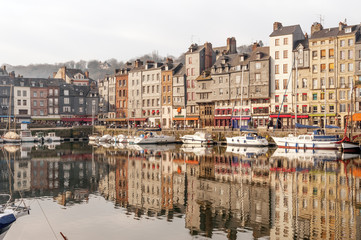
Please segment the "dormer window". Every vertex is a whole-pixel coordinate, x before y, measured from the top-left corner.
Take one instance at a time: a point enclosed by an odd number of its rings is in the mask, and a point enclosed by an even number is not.
[[[226,59],[222,59],[222,64],[225,64],[226,63]]]
[[[353,28],[349,27],[345,29],[345,33],[351,33],[352,29]]]
[[[261,53],[259,52],[257,52],[256,56],[257,60],[260,60],[261,58]]]
[[[245,58],[244,59],[244,55],[243,54],[240,58],[240,62],[241,60],[243,62]]]

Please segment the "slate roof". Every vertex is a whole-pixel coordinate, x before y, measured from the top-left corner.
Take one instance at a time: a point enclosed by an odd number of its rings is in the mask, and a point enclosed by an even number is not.
[[[71,69],[67,68],[65,74],[70,78],[74,78],[75,75],[79,73],[85,76],[85,74],[82,70],[78,69]]]
[[[284,26],[280,28],[277,30],[273,31],[270,35],[270,37],[280,36],[285,35],[289,35],[296,31],[297,28],[300,28],[301,29],[300,25],[293,25],[291,26]]]
[[[270,58],[269,51],[269,47],[258,47],[253,51],[252,52],[249,58],[250,61],[261,60],[266,60]],[[257,59],[257,53],[261,53],[261,58],[259,59]]]
[[[299,45],[302,44],[304,48],[305,49],[309,49],[309,40],[308,38],[306,39],[296,41],[294,45],[294,49],[292,50],[296,50]]]
[[[313,35],[309,38],[311,39],[328,38],[333,37],[337,37],[337,36],[339,32],[339,28],[337,27],[333,27],[335,28],[326,28],[322,30],[316,32],[312,34]]]

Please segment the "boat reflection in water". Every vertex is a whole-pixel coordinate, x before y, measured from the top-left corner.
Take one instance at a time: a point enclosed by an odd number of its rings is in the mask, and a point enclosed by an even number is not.
[[[359,230],[361,223],[361,162],[358,155],[343,155],[335,151],[301,151],[280,149],[233,147],[196,147],[181,145],[147,145],[143,146],[122,144],[98,145],[88,145],[84,143],[64,143],[52,149],[37,146],[17,149],[17,158],[13,160],[12,167],[14,172],[13,189],[21,190],[30,200],[36,197],[52,196],[52,201],[63,206],[65,213],[61,221],[62,230],[71,240],[75,222],[83,238],[95,238],[94,232],[87,230],[95,228],[100,236],[105,233],[108,239],[117,239],[120,233],[126,239],[141,239],[146,235],[148,239],[158,239],[160,235],[169,238],[177,236],[181,239],[193,239],[195,234],[207,238],[238,239],[293,239],[297,238],[330,239],[357,239],[361,237]],[[16,240],[16,232],[25,232],[27,225],[17,224],[10,229],[9,236]],[[103,221],[97,221],[97,207],[107,210],[108,215],[102,217]],[[94,210],[93,221],[82,227],[82,223]],[[43,218],[43,215],[35,210],[27,218]],[[0,187],[5,187],[9,180],[5,175],[1,177]],[[141,230],[141,235],[131,227],[134,223]],[[29,236],[29,239],[41,239],[40,235]],[[6,167],[1,159],[0,170]],[[54,215],[51,220],[55,223],[58,215]],[[148,227],[155,223],[160,227],[156,228]],[[113,205],[113,209],[108,209],[109,204]],[[78,214],[65,214],[73,211]]]

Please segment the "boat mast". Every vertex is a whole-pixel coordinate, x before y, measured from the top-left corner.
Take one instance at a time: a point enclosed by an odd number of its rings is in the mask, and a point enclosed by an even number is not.
[[[326,128],[327,120],[326,116],[327,118],[326,106],[327,102],[326,101],[326,90],[327,74],[327,68],[326,71],[325,75],[324,88],[324,133],[326,136]]]
[[[298,62],[297,60],[295,61],[296,69],[295,86],[295,130],[294,128],[295,132],[295,135],[297,135],[297,126],[296,128],[297,120],[298,107],[297,105],[298,93],[297,88],[298,90]],[[297,54],[297,56],[296,59],[298,56]]]
[[[10,91],[9,104],[8,119],[8,130],[10,133],[11,123],[11,114],[12,106],[11,108],[12,104],[12,89],[13,85],[11,83],[10,87]]]
[[[242,131],[242,119],[243,103],[243,83],[244,69],[242,64],[241,66],[242,70],[241,77],[241,102],[240,117],[240,131]]]

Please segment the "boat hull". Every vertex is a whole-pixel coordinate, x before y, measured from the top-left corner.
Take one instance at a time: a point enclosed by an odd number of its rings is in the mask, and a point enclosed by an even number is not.
[[[200,139],[186,138],[181,138],[181,139],[184,144],[195,144],[202,145],[209,144],[209,145],[213,144],[213,140]]]
[[[159,136],[161,137],[157,137],[151,138],[153,137],[143,138],[137,138],[134,140],[134,144],[163,144],[176,143],[175,137],[171,136],[163,137]]]
[[[227,145],[238,146],[244,146],[261,147],[265,147],[269,145],[268,141],[264,138],[254,139],[247,139],[246,137],[242,136],[238,136],[236,137],[226,138],[227,144]]]
[[[302,141],[296,138],[297,139],[281,138],[277,138],[275,137],[273,138],[277,146],[277,147],[281,148],[294,149],[309,149],[332,150],[336,150],[340,148],[341,148],[341,144],[337,142],[333,141]]]

